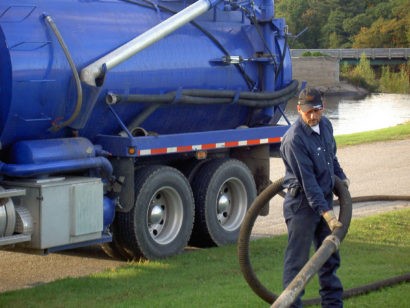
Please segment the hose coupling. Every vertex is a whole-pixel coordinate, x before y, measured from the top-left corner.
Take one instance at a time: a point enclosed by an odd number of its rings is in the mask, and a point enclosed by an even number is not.
[[[324,242],[328,242],[333,243],[335,247],[335,251],[339,249],[340,243],[340,239],[335,235],[332,234],[328,236],[324,239]]]
[[[118,95],[115,94],[111,92],[108,92],[106,96],[106,103],[109,105],[113,105],[117,104],[120,100],[118,96]]]

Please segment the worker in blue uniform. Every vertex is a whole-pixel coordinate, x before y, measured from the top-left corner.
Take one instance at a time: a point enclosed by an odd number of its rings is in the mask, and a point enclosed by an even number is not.
[[[316,251],[325,239],[335,228],[343,226],[335,216],[332,205],[335,175],[339,177],[348,188],[349,182],[338,161],[336,154],[336,144],[333,134],[333,128],[329,120],[323,116],[323,98],[321,93],[318,89],[307,87],[300,93],[297,108],[299,116],[295,123],[291,126],[283,138],[280,149],[285,168],[284,187],[288,189],[284,201],[283,209],[288,231],[288,242],[285,254],[283,281],[285,289],[309,259],[310,248],[313,242]],[[342,297],[343,289],[341,281],[335,274],[340,265],[340,258],[339,253],[335,252],[318,272],[322,307],[343,307]],[[303,291],[291,307],[302,307]]]

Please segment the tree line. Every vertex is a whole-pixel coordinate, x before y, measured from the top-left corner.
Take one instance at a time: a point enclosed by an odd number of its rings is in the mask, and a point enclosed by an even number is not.
[[[285,17],[291,35],[289,42],[290,47],[294,49],[317,48],[401,48],[410,47],[410,0],[352,0],[348,1],[338,0],[275,0],[275,17]]]

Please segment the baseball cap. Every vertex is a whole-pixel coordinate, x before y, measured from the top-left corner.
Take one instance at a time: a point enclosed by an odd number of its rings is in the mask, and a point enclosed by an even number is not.
[[[299,95],[298,105],[300,106],[303,112],[306,112],[312,109],[323,109],[322,93],[318,90],[314,88],[306,87],[307,88],[303,89]]]

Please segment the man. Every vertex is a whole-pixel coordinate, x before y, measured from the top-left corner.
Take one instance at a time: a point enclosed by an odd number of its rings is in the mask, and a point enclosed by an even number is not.
[[[288,245],[285,253],[283,282],[285,289],[309,259],[310,248],[313,242],[316,251],[325,239],[335,228],[343,226],[335,216],[332,206],[334,182],[335,175],[342,179],[347,187],[349,182],[336,157],[336,145],[333,134],[333,128],[329,120],[322,116],[323,110],[323,103],[322,96],[319,90],[307,87],[300,93],[297,108],[300,116],[287,132],[283,138],[280,150],[285,167],[284,187],[288,189],[284,201],[284,215],[288,230]],[[340,265],[340,257],[337,251],[329,259],[318,272],[320,285],[320,293],[323,307],[343,307],[342,297],[343,288],[339,279],[336,275],[336,271]],[[302,307],[301,298],[303,291],[291,307]]]

